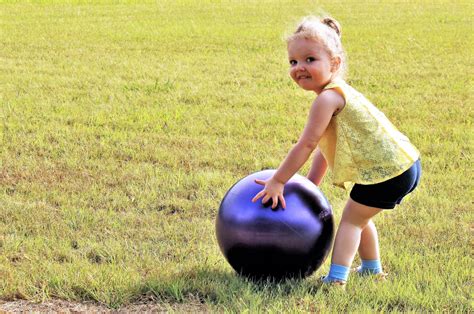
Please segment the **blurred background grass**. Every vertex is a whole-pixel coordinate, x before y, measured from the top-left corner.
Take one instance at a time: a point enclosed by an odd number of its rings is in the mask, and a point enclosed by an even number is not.
[[[469,311],[472,288],[472,160],[472,4],[466,1],[186,1],[67,1],[0,2],[0,85],[1,101],[0,148],[0,298],[94,300],[116,308],[147,296],[167,304],[200,301],[205,308],[235,311],[300,311],[429,310]],[[220,253],[214,236],[214,221],[219,203],[228,188],[241,177],[262,169],[277,167],[302,130],[313,94],[299,90],[289,78],[284,37],[302,16],[326,11],[341,22],[349,63],[348,82],[365,94],[400,128],[422,152],[423,176],[419,189],[401,207],[377,217],[384,265],[392,279],[382,286],[352,277],[346,294],[319,291],[314,281],[328,268],[329,261],[313,276],[302,282],[257,285],[236,277]],[[331,203],[338,221],[348,193],[330,185],[328,177],[321,187]]]

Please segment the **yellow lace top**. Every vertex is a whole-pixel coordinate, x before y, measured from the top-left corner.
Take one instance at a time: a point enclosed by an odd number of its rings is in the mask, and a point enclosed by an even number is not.
[[[374,105],[361,94],[342,80],[337,80],[327,85],[324,89],[336,89],[345,99],[346,103],[342,111],[331,119],[330,123],[319,143],[319,147],[333,173],[333,184],[348,189],[353,183],[366,184],[374,184],[382,182],[401,174],[411,166],[419,157],[419,151],[412,145],[407,137],[397,130],[382,112],[377,109]]]

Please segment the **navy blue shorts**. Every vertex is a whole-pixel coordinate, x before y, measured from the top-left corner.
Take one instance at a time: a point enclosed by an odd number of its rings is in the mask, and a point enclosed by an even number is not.
[[[350,196],[352,200],[367,206],[383,209],[393,209],[396,205],[401,203],[402,199],[416,188],[420,180],[421,174],[421,163],[418,159],[410,168],[400,175],[386,181],[376,184],[369,185],[355,184],[351,191]]]

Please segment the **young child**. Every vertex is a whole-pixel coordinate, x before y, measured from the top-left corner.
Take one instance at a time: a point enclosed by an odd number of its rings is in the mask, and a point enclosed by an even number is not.
[[[378,236],[372,218],[385,209],[392,209],[417,186],[421,173],[421,168],[418,151],[403,134],[399,132],[379,110],[360,93],[350,86],[342,79],[346,65],[344,53],[341,42],[341,27],[337,21],[328,17],[321,20],[314,17],[306,17],[299,25],[296,30],[287,40],[288,55],[290,66],[289,76],[304,90],[313,91],[318,95],[311,106],[307,123],[298,141],[293,147],[272,178],[266,181],[260,180],[254,181],[265,187],[251,200],[254,202],[261,198],[263,203],[271,200],[273,209],[280,203],[285,209],[284,185],[303,165],[308,159],[313,151],[317,148],[308,178],[317,185],[320,184],[328,166],[333,171],[333,184],[347,189],[354,184],[342,215],[335,239],[329,273],[322,282],[342,285],[346,283],[355,254],[358,251],[363,264],[355,270],[360,274],[368,274],[383,275],[379,252]]]

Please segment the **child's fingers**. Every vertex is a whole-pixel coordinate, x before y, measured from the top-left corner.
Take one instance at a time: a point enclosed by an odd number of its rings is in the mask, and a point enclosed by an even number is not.
[[[265,195],[263,199],[262,200],[262,204],[266,204],[270,198],[270,195],[266,193],[265,194]]]
[[[279,200],[278,196],[274,196],[273,198],[272,196],[272,201],[273,201],[272,205],[272,209],[276,208],[278,205],[278,198]]]
[[[283,196],[284,195],[279,195],[278,198],[281,204],[284,209],[286,208],[286,202]]]
[[[254,202],[258,200],[260,198],[265,194],[265,190],[263,190],[259,192],[252,200],[252,202]]]
[[[255,179],[255,183],[262,185],[265,185],[267,183],[263,180],[257,179]]]

